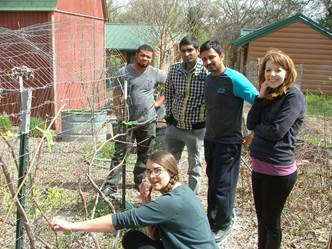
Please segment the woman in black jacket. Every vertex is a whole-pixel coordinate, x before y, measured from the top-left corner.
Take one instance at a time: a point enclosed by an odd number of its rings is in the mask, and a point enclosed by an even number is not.
[[[297,168],[294,153],[294,148],[295,138],[304,120],[305,104],[304,96],[300,90],[293,86],[295,82],[297,75],[293,61],[288,55],[278,50],[269,50],[263,59],[259,74],[259,86],[260,94],[255,100],[248,114],[247,123],[247,128],[254,131],[254,137],[250,147],[250,153],[252,160],[252,182],[254,199],[258,223],[258,249],[276,249],[280,248],[282,236],[281,223],[281,215],[285,202],[293,187],[297,178]]]

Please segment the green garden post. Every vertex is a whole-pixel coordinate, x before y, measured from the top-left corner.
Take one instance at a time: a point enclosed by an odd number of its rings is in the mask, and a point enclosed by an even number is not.
[[[19,80],[20,92],[21,92],[22,118],[21,130],[20,139],[19,164],[19,168],[18,185],[20,188],[18,195],[18,200],[23,209],[25,205],[25,185],[23,181],[26,173],[26,167],[28,160],[28,139],[31,109],[32,89],[25,90],[23,86],[23,79],[33,79],[33,72],[25,66],[21,68],[15,68],[12,70],[13,76]],[[17,213],[16,236],[16,249],[24,249],[24,223],[22,218],[17,207]]]

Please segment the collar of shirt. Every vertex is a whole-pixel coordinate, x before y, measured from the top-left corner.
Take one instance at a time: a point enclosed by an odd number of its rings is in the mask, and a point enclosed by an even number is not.
[[[199,74],[201,72],[203,65],[203,63],[200,58],[197,58],[195,66],[192,69],[188,70],[185,68],[185,64],[184,62],[182,63],[181,64],[180,70],[184,73],[186,74],[190,74],[194,73],[195,74]]]

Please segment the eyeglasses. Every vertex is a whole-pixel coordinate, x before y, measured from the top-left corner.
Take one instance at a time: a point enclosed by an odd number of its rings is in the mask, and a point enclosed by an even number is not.
[[[146,169],[145,174],[147,176],[151,176],[153,174],[154,176],[158,176],[162,173],[166,171],[162,168],[156,167],[157,168],[150,169]]]

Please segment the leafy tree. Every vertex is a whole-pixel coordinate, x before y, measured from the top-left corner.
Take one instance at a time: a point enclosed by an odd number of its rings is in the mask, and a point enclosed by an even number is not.
[[[195,37],[199,40],[200,44],[207,40],[207,35],[206,26],[204,22],[206,20],[204,20],[206,16],[205,5],[202,1],[198,1],[194,2],[189,0],[187,3],[187,11],[184,22],[185,22],[186,33]]]
[[[322,3],[324,7],[325,11],[325,16],[319,20],[319,23],[323,26],[331,31],[332,31],[332,1],[330,0],[321,0]]]

